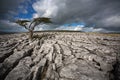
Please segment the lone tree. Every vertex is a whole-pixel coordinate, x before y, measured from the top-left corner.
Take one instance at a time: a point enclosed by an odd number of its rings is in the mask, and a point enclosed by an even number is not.
[[[20,25],[21,26],[22,26],[29,31],[29,38],[32,39],[33,37],[33,32],[36,26],[40,24],[41,23],[51,23],[53,22],[49,19],[51,18],[43,17],[37,17],[39,18],[34,18],[32,21],[28,20],[17,20],[16,23]]]

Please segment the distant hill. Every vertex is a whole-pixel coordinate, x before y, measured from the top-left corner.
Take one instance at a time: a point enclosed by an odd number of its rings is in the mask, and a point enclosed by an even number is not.
[[[44,30],[42,31],[34,31],[37,32],[82,32],[84,31],[79,31],[67,30]]]
[[[5,34],[9,34],[20,33],[18,32],[6,32],[0,31],[0,34],[3,34],[1,35]]]

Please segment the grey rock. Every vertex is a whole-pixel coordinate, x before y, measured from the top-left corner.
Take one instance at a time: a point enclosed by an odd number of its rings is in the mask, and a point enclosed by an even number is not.
[[[71,79],[75,79],[75,74],[72,72],[74,71],[78,68],[77,67],[75,64],[71,64],[61,69],[60,74],[61,77],[70,78]]]
[[[36,35],[43,35],[41,39],[34,38],[34,39],[30,41],[27,36],[25,32],[25,34],[14,34],[0,35],[0,80],[119,80],[120,72],[119,68],[120,58],[119,51],[120,53],[120,39],[119,34],[110,34],[88,33],[72,32],[74,33],[68,32],[37,32],[33,34]]]
[[[25,57],[27,58],[22,59],[16,67],[9,73],[5,79],[6,80],[23,80],[30,72],[30,66],[32,63],[32,61],[30,57]]]
[[[63,65],[62,58],[62,54],[57,54],[55,59],[55,63],[57,67],[59,67]]]
[[[63,51],[62,55],[63,54],[68,56],[71,55],[71,51],[69,47],[67,46],[61,45],[61,47]]]
[[[34,71],[33,78],[32,80],[36,80],[41,79],[39,80],[44,79],[44,75],[43,77],[44,73],[44,68],[48,66],[46,66],[47,61],[44,57],[37,65],[32,68],[32,71]]]

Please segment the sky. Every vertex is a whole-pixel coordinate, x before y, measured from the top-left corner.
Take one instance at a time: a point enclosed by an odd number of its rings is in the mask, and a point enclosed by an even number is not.
[[[35,30],[40,30],[38,31],[45,30],[73,30],[77,31],[94,32],[120,32],[120,0],[0,0],[0,31],[9,32],[22,32],[27,30],[13,22],[18,19],[32,20],[33,18],[42,17],[48,17],[52,19],[53,24],[42,24],[37,26]]]

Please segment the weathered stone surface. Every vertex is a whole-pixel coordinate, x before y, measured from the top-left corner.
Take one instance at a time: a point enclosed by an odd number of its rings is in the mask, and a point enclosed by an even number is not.
[[[63,49],[63,54],[67,56],[71,55],[71,51],[69,47],[67,46],[61,45],[62,51]]]
[[[55,62],[56,66],[59,67],[63,65],[62,58],[62,54],[57,54],[54,62]]]
[[[16,67],[9,73],[5,79],[6,80],[23,80],[30,72],[30,66],[32,63],[32,61],[30,57],[25,57],[27,58],[22,59]]]
[[[78,68],[77,67],[75,64],[71,64],[61,69],[60,74],[61,77],[64,77],[70,79],[75,79],[76,75],[75,77],[74,71]]]
[[[77,32],[73,33],[67,32],[44,32],[40,33],[41,32],[34,34],[38,36],[38,39],[37,37],[30,41],[29,40],[26,34],[18,34],[4,35],[0,35],[0,80],[120,80],[120,35],[118,34],[112,34],[112,36],[108,34],[88,33],[81,33]]]
[[[0,52],[0,64],[2,62],[8,57],[12,54],[13,54],[13,50],[6,50],[8,51]]]
[[[34,71],[33,75],[33,79],[31,80],[40,80],[44,79],[44,77],[45,67],[49,67],[45,64],[47,64],[47,60],[45,58],[41,60],[40,61],[37,65],[32,68],[33,73]]]

